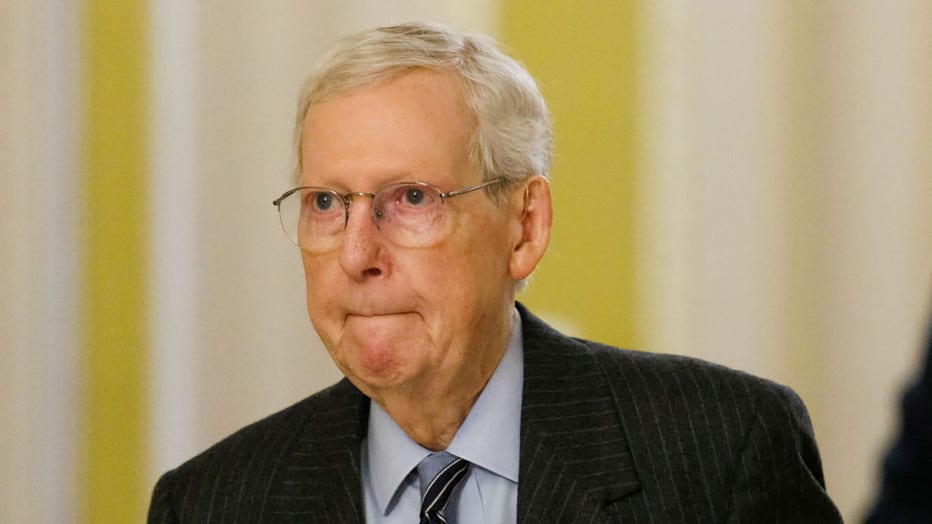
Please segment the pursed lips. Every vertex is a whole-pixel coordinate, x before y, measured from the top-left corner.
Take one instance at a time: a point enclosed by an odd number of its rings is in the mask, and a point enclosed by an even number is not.
[[[416,313],[412,311],[394,311],[378,312],[356,311],[346,313],[345,317],[348,318],[354,317],[367,318],[376,318],[407,315],[414,314]]]

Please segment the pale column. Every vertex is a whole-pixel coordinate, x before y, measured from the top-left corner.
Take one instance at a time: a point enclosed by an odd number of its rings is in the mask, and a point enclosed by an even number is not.
[[[150,297],[151,301],[149,326],[150,348],[149,364],[150,454],[149,483],[155,482],[154,475],[176,465],[197,451],[198,413],[194,407],[200,391],[198,371],[200,367],[197,306],[200,299],[198,245],[203,234],[198,228],[197,215],[204,196],[200,191],[198,164],[201,119],[198,114],[200,98],[199,2],[183,0],[152,0],[149,7],[150,97],[150,191],[151,199],[149,222],[151,245]]]
[[[782,184],[785,116],[782,41],[779,5],[766,3],[692,3],[671,1],[645,5],[644,89],[646,102],[643,118],[645,151],[643,181],[646,197],[640,204],[645,226],[642,253],[645,338],[652,349],[695,355],[771,377],[787,379],[782,359],[785,289],[788,271],[785,258],[784,188]]]
[[[932,30],[932,6],[919,0],[880,3],[834,2],[820,6],[722,2],[694,4],[674,0],[647,3],[645,33],[645,200],[641,203],[646,226],[643,245],[645,338],[652,349],[693,354],[790,384],[802,395],[810,409],[822,453],[829,490],[847,520],[856,520],[876,491],[875,469],[893,424],[899,391],[907,374],[918,361],[919,341],[930,314],[932,253],[932,90]]]
[[[876,470],[896,419],[898,398],[908,374],[916,372],[921,336],[925,334],[932,303],[932,86],[932,5],[922,0],[903,0],[891,2],[828,2],[821,11],[821,81],[818,89],[821,108],[819,175],[823,219],[816,231],[822,246],[821,344],[826,352],[824,421],[821,425],[822,450],[832,492],[851,521],[876,493],[878,479]]]
[[[0,363],[5,378],[0,383],[0,424],[3,434],[0,463],[0,522],[66,522],[76,513],[75,487],[77,442],[75,393],[77,352],[76,303],[77,272],[75,154],[77,46],[74,7],[68,2],[50,0],[41,2],[17,0],[5,3],[0,22],[0,93],[0,203]]]

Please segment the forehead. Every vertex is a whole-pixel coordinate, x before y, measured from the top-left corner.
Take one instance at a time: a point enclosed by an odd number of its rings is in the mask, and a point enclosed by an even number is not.
[[[461,83],[453,73],[424,70],[414,70],[387,81],[359,88],[309,108],[304,124],[303,140],[301,145],[302,163],[301,183],[355,183],[378,179],[382,183],[407,179],[423,180],[437,184],[466,168],[474,120],[465,100]],[[427,174],[435,178],[425,180]]]

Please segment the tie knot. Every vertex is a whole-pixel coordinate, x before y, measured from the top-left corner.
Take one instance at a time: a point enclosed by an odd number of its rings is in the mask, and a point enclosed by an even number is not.
[[[430,454],[418,464],[417,469],[421,487],[422,501],[420,521],[424,523],[446,522],[442,514],[443,509],[447,506],[452,493],[465,476],[470,463],[447,452]]]

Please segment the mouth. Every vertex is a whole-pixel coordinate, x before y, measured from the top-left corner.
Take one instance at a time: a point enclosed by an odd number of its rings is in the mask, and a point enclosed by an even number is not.
[[[416,314],[412,311],[401,311],[397,312],[348,312],[346,315],[346,319],[354,317],[367,319],[370,318],[381,318],[397,316],[402,316]]]

